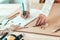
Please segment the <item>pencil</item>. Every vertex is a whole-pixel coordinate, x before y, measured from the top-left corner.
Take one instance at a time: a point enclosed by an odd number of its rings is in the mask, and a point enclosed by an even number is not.
[[[24,8],[24,3],[22,1],[22,3],[23,15],[26,16],[26,12]]]

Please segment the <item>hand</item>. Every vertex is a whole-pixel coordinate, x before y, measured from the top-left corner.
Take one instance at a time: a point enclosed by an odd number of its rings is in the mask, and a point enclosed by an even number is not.
[[[37,19],[35,26],[39,26],[47,24],[46,23],[46,16],[42,14],[41,13]]]
[[[22,12],[21,17],[26,18],[28,18],[30,14],[27,10],[26,13],[25,17]]]

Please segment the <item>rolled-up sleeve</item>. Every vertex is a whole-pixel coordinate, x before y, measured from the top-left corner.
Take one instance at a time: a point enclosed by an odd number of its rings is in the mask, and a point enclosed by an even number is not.
[[[44,5],[41,11],[42,11],[42,15],[43,14],[47,16],[48,16],[51,9],[54,2],[54,0],[46,0]]]

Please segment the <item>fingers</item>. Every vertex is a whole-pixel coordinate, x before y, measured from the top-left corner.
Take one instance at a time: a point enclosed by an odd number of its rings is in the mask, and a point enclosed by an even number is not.
[[[46,18],[43,14],[43,16],[41,15],[37,18],[36,25],[36,26],[40,26],[45,24],[46,22]]]
[[[38,16],[35,26],[38,26],[39,20],[40,18]]]
[[[38,25],[40,25],[42,19],[40,18],[38,22]]]
[[[23,14],[21,14],[21,17],[24,18]]]
[[[39,25],[37,26],[42,25],[40,24],[42,19],[41,16],[38,20],[37,25]]]
[[[22,12],[21,17],[26,18],[28,18],[30,13],[26,11],[26,15],[24,16]]]
[[[45,16],[44,18],[41,19],[41,21],[40,25],[44,25],[46,20]]]

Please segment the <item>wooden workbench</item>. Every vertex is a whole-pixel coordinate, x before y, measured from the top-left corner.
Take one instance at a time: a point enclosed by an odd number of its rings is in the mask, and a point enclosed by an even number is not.
[[[24,40],[60,40],[60,31],[59,31],[55,33],[54,32],[55,29],[60,28],[60,3],[55,3],[57,4],[54,4],[52,8],[48,17],[47,16],[48,25],[45,29],[41,29],[39,25],[39,28],[38,26],[36,27],[32,27],[35,25],[36,19],[31,22],[24,27],[29,27],[27,28],[19,29],[16,31],[21,32],[25,33],[24,34]],[[43,4],[32,4],[31,8],[32,7],[33,8],[40,9],[41,10],[43,6]],[[17,29],[17,28],[16,27],[16,29]]]
[[[60,28],[60,4],[58,3],[59,4],[54,4],[52,8],[48,17],[47,16],[48,25],[45,29],[41,29],[39,25],[39,28],[38,26],[36,27],[32,27],[35,25],[36,19],[31,22],[24,27],[29,27],[27,28],[19,29],[16,31],[21,32],[25,33],[24,34],[24,40],[60,40],[60,31],[59,31],[55,33],[54,32],[55,29]],[[41,10],[43,6],[43,4],[35,4],[31,7],[33,8],[40,9]],[[36,5],[37,5],[37,6],[36,7]],[[17,29],[17,28],[16,27],[16,29]]]
[[[43,29],[40,28],[40,27],[31,27],[35,25],[36,20],[33,21],[31,22],[28,25],[26,25],[26,27],[29,27],[24,29],[18,29],[18,31],[26,33],[39,34],[39,35],[48,35],[48,36],[55,36],[55,37],[60,37],[60,31],[57,32],[56,33],[53,33],[54,30],[60,27],[60,4],[59,3],[58,4],[57,3],[53,5],[52,9],[51,9],[49,16],[47,17],[48,25],[47,28]],[[40,6],[40,4],[37,6],[38,9],[41,9],[42,8],[42,6]],[[36,6],[36,5],[33,5]],[[43,5],[43,4],[42,5]],[[40,7],[41,7],[41,8]]]

